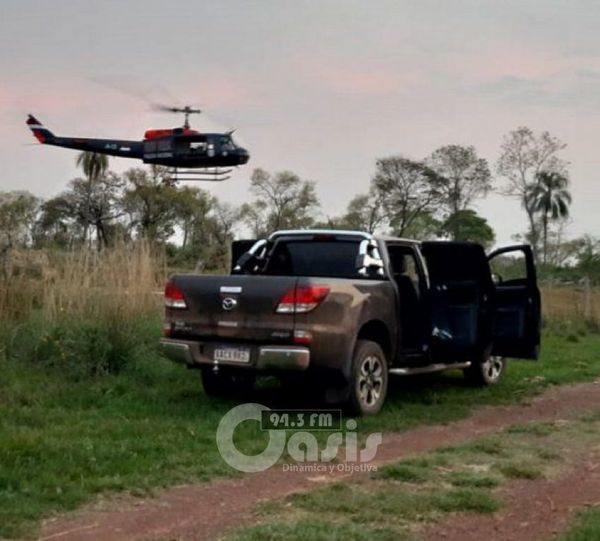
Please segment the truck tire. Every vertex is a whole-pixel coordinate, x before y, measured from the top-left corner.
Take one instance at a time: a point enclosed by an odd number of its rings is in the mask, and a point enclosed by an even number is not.
[[[212,367],[207,367],[201,369],[202,381],[203,387],[206,395],[212,397],[232,397],[243,396],[253,391],[255,378],[254,374],[219,370],[216,375]]]
[[[492,386],[498,384],[501,380],[506,368],[506,361],[503,357],[486,354],[482,358],[474,362],[467,368],[463,370],[465,378],[470,385],[478,387]]]
[[[388,382],[388,366],[386,357],[380,345],[375,342],[367,340],[358,340],[355,347],[352,363],[352,373],[349,406],[352,414],[359,416],[373,415],[379,412],[387,396]]]

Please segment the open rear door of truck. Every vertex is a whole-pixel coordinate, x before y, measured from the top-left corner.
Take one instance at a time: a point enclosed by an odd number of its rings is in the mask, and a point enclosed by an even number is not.
[[[493,307],[493,284],[485,251],[479,244],[467,242],[431,241],[422,243],[421,250],[426,261],[430,283],[429,309],[431,318],[429,343],[433,360],[444,362],[453,362],[478,358],[490,347],[492,341]]]
[[[492,354],[507,357],[530,359],[537,359],[539,354],[540,340],[541,305],[533,254],[530,245],[516,245],[502,248],[491,253],[488,258],[495,280],[495,306]]]

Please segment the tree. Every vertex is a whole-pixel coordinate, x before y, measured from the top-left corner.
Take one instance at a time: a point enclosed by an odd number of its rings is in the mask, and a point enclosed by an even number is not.
[[[231,244],[234,239],[234,228],[240,219],[240,210],[227,203],[222,203],[216,200],[208,224],[208,233],[210,237],[209,249],[204,267],[208,270],[220,270],[227,269],[230,262],[230,258]]]
[[[252,174],[250,189],[255,198],[254,202],[243,205],[241,215],[243,219],[252,229],[257,238],[264,236],[276,230],[285,229],[298,229],[310,227],[314,224],[316,211],[319,205],[314,182],[303,180],[297,175],[288,171],[277,172],[273,175],[261,169],[255,169]]]
[[[578,240],[579,248],[577,255],[577,267],[584,275],[595,279],[596,280],[600,279],[600,239],[594,237],[590,235],[586,235]]]
[[[548,246],[548,235],[549,223],[567,218],[569,214],[569,209],[572,199],[568,189],[568,178],[555,172],[542,171],[537,173],[535,182],[529,186],[526,195],[526,206],[535,214],[537,213],[541,218],[542,235],[543,263],[547,264]]]
[[[442,229],[443,223],[436,217],[436,213],[430,211],[426,211],[418,214],[404,233],[405,237],[422,241],[427,240],[432,240],[440,236]]]
[[[437,186],[441,180],[436,172],[422,162],[416,161],[399,156],[387,157],[376,161],[376,172],[372,180],[372,188],[389,224],[397,236],[404,236],[416,220],[423,215],[434,211],[439,197]]]
[[[385,218],[381,193],[375,190],[371,189],[369,193],[355,196],[348,204],[346,213],[341,218],[338,225],[340,229],[345,229],[366,231],[372,233],[384,222]]]
[[[170,248],[173,254],[172,263],[176,264],[185,264],[194,263],[197,270],[225,272],[228,263],[231,243],[234,237],[234,229],[240,218],[240,210],[226,203],[220,203],[217,198],[211,195],[205,190],[186,186],[176,190],[176,197],[173,208],[175,212],[176,222],[183,234],[182,245],[180,249]]]
[[[63,247],[72,245],[77,239],[81,239],[82,235],[82,224],[74,214],[74,210],[68,197],[64,193],[48,200],[43,203],[40,208],[40,215],[35,225],[35,242],[42,244],[50,242]]]
[[[0,269],[5,277],[9,277],[12,273],[12,250],[19,245],[26,245],[31,236],[39,206],[39,199],[28,192],[22,191],[0,192]]]
[[[469,241],[481,243],[484,247],[491,247],[495,240],[495,233],[485,218],[481,217],[476,212],[471,209],[460,210],[448,217],[441,226],[442,231],[457,241]]]
[[[87,236],[88,229],[91,225],[96,231],[96,240],[98,249],[108,244],[107,231],[107,222],[115,217],[114,210],[116,199],[116,191],[122,184],[119,178],[115,175],[107,174],[108,168],[108,159],[106,155],[90,152],[82,152],[77,157],[76,162],[82,169],[86,178],[71,181],[71,190],[70,198],[75,212],[79,219],[84,225],[84,241]]]
[[[183,234],[182,247],[186,248],[191,245],[196,249],[200,248],[202,244],[206,242],[204,232],[210,219],[210,215],[216,203],[216,198],[204,190],[194,187],[184,186],[177,189],[176,198],[174,205],[174,210],[176,218],[176,223],[180,227]]]
[[[70,189],[62,194],[71,209],[71,215],[82,225],[84,242],[90,227],[95,228],[97,248],[100,250],[103,246],[107,246],[109,241],[108,234],[110,222],[120,217],[123,213],[119,206],[123,180],[115,174],[109,173],[94,180],[77,178],[69,182]]]
[[[139,168],[132,168],[124,173],[124,177],[130,186],[123,194],[121,205],[130,217],[130,226],[136,229],[138,234],[152,241],[165,242],[174,232],[174,228],[177,216],[176,201],[178,200],[177,189],[166,182],[167,174],[167,168],[159,166],[151,166],[150,170]]]
[[[535,210],[531,205],[529,193],[539,179],[538,175],[543,171],[566,175],[567,162],[561,159],[557,154],[567,146],[546,131],[536,136],[531,129],[526,127],[520,127],[505,136],[501,148],[501,153],[496,166],[498,174],[506,179],[506,184],[501,191],[506,195],[518,198],[526,213],[529,224],[528,239],[532,246],[537,258],[539,249],[540,229]]]
[[[571,239],[565,238],[564,230],[566,225],[565,221],[561,221],[556,225],[559,225],[548,232],[547,249],[547,258],[546,265],[555,269],[560,268],[567,268],[576,261],[582,248],[582,238]]]
[[[108,157],[107,155],[90,152],[82,152],[76,156],[76,164],[81,167],[85,175],[88,179],[93,181],[98,179],[105,175],[108,169]]]
[[[459,228],[461,221],[458,217],[467,216],[459,213],[467,210],[473,201],[486,195],[491,190],[491,174],[486,160],[477,156],[474,146],[446,145],[433,152],[427,160],[428,166],[437,173],[436,189],[441,207],[447,217],[446,226]],[[453,240],[458,240],[460,233],[458,229],[448,230]]]
[[[12,192],[0,192],[0,240],[2,245],[12,247],[18,244],[23,245],[27,243],[31,234],[39,207],[40,200],[29,192],[23,191],[14,191]]]
[[[256,200],[251,203],[244,203],[241,208],[241,217],[242,219],[250,229],[253,237],[257,239],[267,236],[270,231],[268,209],[268,205],[266,201],[262,200]]]

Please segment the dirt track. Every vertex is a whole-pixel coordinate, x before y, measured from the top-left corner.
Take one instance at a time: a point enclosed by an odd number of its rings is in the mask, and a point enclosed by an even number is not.
[[[332,474],[290,473],[275,467],[265,472],[241,477],[237,479],[170,488],[154,498],[142,499],[130,497],[118,497],[109,502],[88,507],[76,513],[45,521],[41,529],[40,540],[96,540],[169,539],[196,540],[217,538],[230,528],[255,521],[252,511],[257,502],[281,497],[293,492],[313,487],[317,484],[341,479],[345,475],[337,472]],[[398,434],[385,434],[375,462],[380,464],[495,432],[509,425],[534,421],[548,421],[573,418],[600,408],[600,384],[596,382],[552,389],[525,405],[482,408],[467,419],[446,425],[422,427]],[[581,481],[569,500],[560,480],[540,482],[535,490],[540,492],[524,499],[529,500],[532,507],[526,514],[524,506],[515,508],[514,520],[506,513],[497,518],[479,518],[471,527],[476,535],[473,539],[519,539],[514,532],[505,528],[515,521],[526,522],[521,516],[526,518],[534,512],[539,501],[545,501],[546,490],[553,496],[555,520],[544,525],[544,534],[550,533],[564,524],[570,506],[600,500],[600,471],[586,469],[585,465],[574,473],[575,479],[565,479],[565,487],[577,480]],[[452,518],[431,531],[432,539],[470,539],[462,529],[460,522],[453,523]],[[537,538],[531,528],[523,527],[524,539]],[[505,490],[519,492],[520,483],[511,483]]]
[[[502,488],[500,493],[506,507],[502,512],[492,515],[460,514],[454,515],[434,525],[428,530],[426,538],[432,541],[442,540],[451,541],[479,541],[483,539],[490,541],[540,541],[550,539],[565,529],[573,509],[600,503],[600,457],[596,448],[593,453],[579,458],[576,467],[566,475],[557,479],[529,481],[525,480],[514,481]]]

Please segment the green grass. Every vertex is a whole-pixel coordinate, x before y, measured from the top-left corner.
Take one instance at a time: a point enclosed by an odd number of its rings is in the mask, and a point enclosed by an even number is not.
[[[70,371],[64,366],[24,360],[0,359],[0,528],[0,538],[31,534],[38,520],[51,512],[73,509],[102,492],[128,490],[144,494],[156,487],[230,475],[231,471],[219,456],[214,440],[217,423],[232,404],[224,401],[209,401],[200,391],[199,373],[175,365],[158,355],[156,348],[141,348],[142,353],[123,366],[118,374],[81,377],[78,370]],[[260,445],[265,435],[251,425],[241,427],[241,438]],[[159,327],[155,324],[150,335],[153,341],[157,340]]]
[[[482,405],[505,405],[528,399],[551,386],[590,380],[600,377],[600,357],[596,354],[600,349],[600,335],[583,335],[578,343],[568,343],[563,335],[544,335],[542,353],[540,361],[509,361],[507,372],[501,384],[495,387],[475,389],[465,385],[461,372],[455,371],[440,375],[406,378],[391,378],[388,404],[378,416],[364,419],[359,422],[359,429],[367,433],[380,430],[397,431],[423,424],[451,422],[465,417],[476,407]]]
[[[578,517],[575,519],[566,533],[559,537],[557,541],[597,541],[600,537],[600,509],[596,508],[592,508],[579,513]]]
[[[421,457],[408,459],[379,468],[370,478],[329,485],[307,492],[293,494],[282,500],[261,507],[262,525],[230,532],[228,539],[232,541],[289,539],[298,540],[310,538],[310,525],[318,524],[318,540],[338,540],[341,531],[351,539],[418,539],[423,529],[450,513],[493,513],[503,508],[494,489],[516,478],[531,480],[561,475],[563,462],[567,460],[577,460],[578,453],[600,442],[600,419],[591,421],[587,418],[562,423],[540,433],[527,425],[511,427],[500,434],[433,451]],[[589,512],[576,523],[566,541],[596,540],[600,529],[600,516]],[[554,459],[535,462],[541,446],[558,450]]]
[[[337,515],[343,516],[355,523],[376,525],[381,524],[400,524],[406,521],[415,521],[432,514],[459,511],[470,511],[482,513],[493,512],[499,508],[499,503],[485,491],[472,488],[443,488],[431,486],[426,489],[414,490],[405,490],[400,483],[377,483],[373,486],[345,484],[337,484],[315,491],[293,495],[289,500],[294,509],[303,511],[309,514],[332,516]]]
[[[498,477],[485,474],[481,474],[470,472],[460,471],[458,472],[451,472],[447,477],[447,481],[451,483],[452,485],[460,487],[483,488],[493,488],[499,485],[501,481]]]
[[[517,425],[511,426],[506,429],[508,433],[519,433],[530,434],[540,436],[546,436],[552,433],[557,428],[555,424],[550,422],[532,422],[525,424],[521,425]]]
[[[513,479],[520,479],[535,480],[543,477],[543,474],[540,468],[532,464],[516,463],[512,462],[499,465],[498,469],[506,478]]]
[[[387,468],[377,475],[378,477],[384,479],[390,479],[419,484],[424,483],[431,478],[431,472],[425,467],[412,464],[400,463],[395,465],[394,465]]]
[[[276,523],[263,525],[248,529],[237,533],[235,539],[239,541],[401,541],[409,537],[399,537],[397,532],[388,529],[367,527],[355,524],[339,524],[307,520],[288,523]]]
[[[74,329],[22,327],[18,333],[0,330],[0,465],[0,537],[31,535],[40,519],[52,513],[73,509],[103,493],[126,491],[146,493],[154,488],[236,474],[220,458],[214,441],[217,423],[236,402],[210,400],[202,394],[198,373],[170,363],[158,354],[155,344],[160,334],[160,321],[147,320],[135,328],[119,330],[118,340],[111,340],[114,327],[107,327],[108,335],[95,331],[83,322],[84,338]],[[364,434],[386,430],[403,430],[423,423],[444,423],[464,417],[477,406],[514,403],[553,385],[592,379],[600,375],[600,337],[590,335],[573,344],[556,337],[545,337],[543,359],[538,363],[510,362],[506,379],[495,389],[471,389],[464,384],[460,374],[393,381],[389,402],[379,416],[359,420],[358,431]],[[235,437],[247,448],[261,449],[266,436],[251,423],[243,423]],[[257,393],[253,400],[273,406],[292,406],[287,397],[268,388]],[[427,476],[414,463],[411,468],[401,467],[396,475],[417,484]],[[456,483],[455,489],[478,489],[478,485]]]

